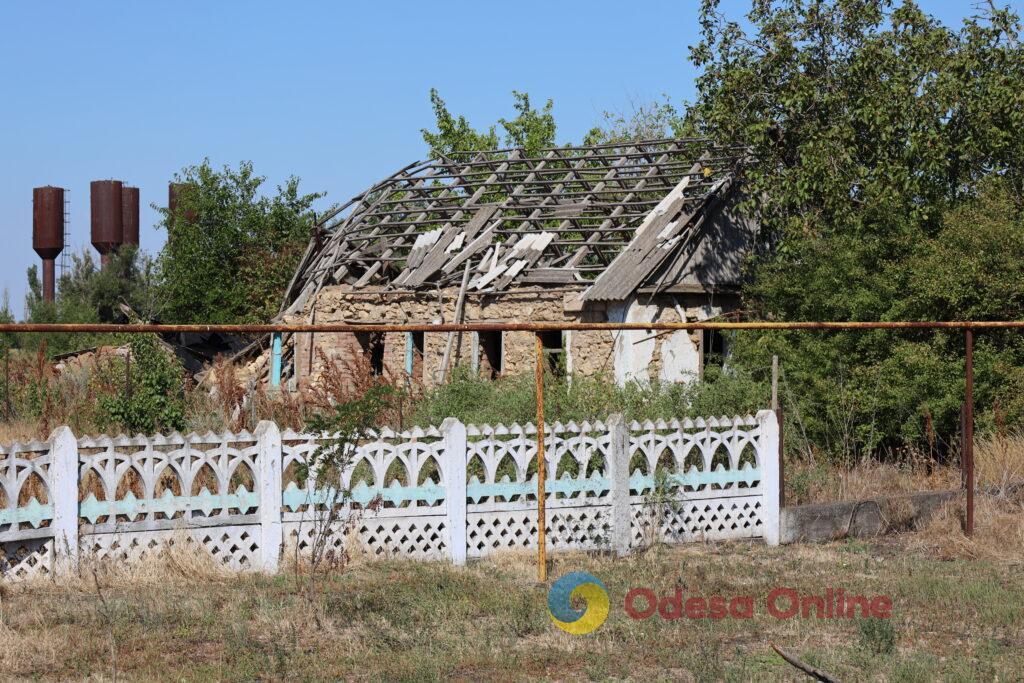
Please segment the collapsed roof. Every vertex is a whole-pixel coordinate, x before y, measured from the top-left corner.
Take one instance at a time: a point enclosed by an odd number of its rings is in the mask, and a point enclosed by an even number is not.
[[[355,290],[414,291],[465,284],[469,291],[496,293],[520,286],[580,287],[584,300],[623,300],[637,290],[660,291],[689,286],[697,289],[738,282],[739,253],[749,247],[755,227],[730,213],[726,203],[745,150],[715,145],[704,139],[659,139],[590,146],[547,148],[530,157],[520,148],[456,154],[411,164],[323,217],[286,294],[282,313],[298,311],[321,287],[343,283]]]

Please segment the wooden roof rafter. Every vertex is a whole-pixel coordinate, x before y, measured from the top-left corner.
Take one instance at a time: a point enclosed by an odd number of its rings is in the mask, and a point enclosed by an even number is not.
[[[288,289],[282,312],[297,311],[321,288],[330,284],[412,291],[447,286],[458,280],[468,260],[476,290],[498,292],[521,283],[578,283],[586,286],[619,258],[654,213],[667,209],[683,213],[707,205],[708,196],[729,186],[721,181],[733,175],[746,151],[738,147],[720,147],[701,139],[683,138],[620,142],[589,146],[547,148],[530,155],[518,149],[453,154],[410,164],[324,217]]]

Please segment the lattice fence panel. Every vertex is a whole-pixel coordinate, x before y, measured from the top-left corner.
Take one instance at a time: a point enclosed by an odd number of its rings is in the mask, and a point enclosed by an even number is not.
[[[284,503],[287,521],[297,521],[301,513],[310,510],[310,506],[322,506],[329,498],[358,509],[376,507],[387,510],[401,508],[411,513],[435,514],[443,508],[445,492],[443,465],[443,444],[440,432],[434,426],[427,429],[415,428],[401,433],[386,429],[369,434],[348,457],[341,479],[343,491],[333,495],[327,491],[309,489],[314,482],[312,476],[305,482],[298,482],[295,473],[299,465],[306,463],[326,437],[287,431],[282,435]]]
[[[412,517],[389,516],[385,517],[363,517],[347,522],[337,522],[331,532],[325,536],[328,552],[341,553],[346,551],[351,554],[364,553],[373,557],[406,557],[414,559],[442,559],[448,555],[448,523],[446,517],[421,515]],[[300,555],[308,553],[319,527],[310,520],[302,523],[292,522],[285,524],[286,554],[291,557],[297,542]],[[358,547],[349,547],[354,542]]]
[[[375,557],[448,558],[458,563],[498,551],[535,548],[537,541],[537,431],[533,425],[464,426],[450,419],[440,428],[376,431],[353,447],[337,492],[299,480],[297,473],[331,437],[278,430],[272,423],[262,423],[255,433],[75,438],[66,427],[56,430],[50,442],[0,448],[0,575],[14,579],[49,574],[77,556],[132,564],[183,545],[207,553],[226,568],[277,571],[283,553],[308,552],[316,526],[313,519],[333,508],[338,520],[328,551],[341,554],[356,549]],[[655,540],[674,542],[762,537],[778,543],[777,434],[773,413],[764,411],[757,416],[627,424],[617,417],[611,422],[556,423],[547,427],[544,465],[547,545],[551,550],[625,550]]]
[[[537,515],[535,511],[522,510],[514,511],[469,514],[467,522],[467,556],[472,557],[484,557],[494,552],[509,550],[523,550],[537,547]],[[573,506],[547,510],[546,545],[551,550],[603,550],[609,548],[612,524],[609,506]]]
[[[51,576],[53,571],[53,546],[54,542],[52,538],[41,538],[0,543],[0,574],[5,580],[18,581],[36,578],[45,578]]]
[[[655,540],[670,543],[697,541],[731,540],[761,537],[763,524],[761,497],[737,497],[733,498],[717,498],[677,501],[662,505],[637,504],[631,505],[632,529],[631,546],[638,547],[648,545]],[[654,527],[657,522],[658,534],[654,536]]]
[[[8,447],[0,446],[0,541],[15,540],[24,535],[39,535],[33,531],[49,526],[54,514],[53,499],[50,477],[51,456],[49,443],[34,441],[25,444],[15,443]]]
[[[158,557],[164,552],[180,550],[183,545],[189,553],[201,548],[211,556],[216,563],[236,571],[256,569],[261,561],[258,527],[251,525],[239,526],[214,526],[195,529],[167,530],[147,532],[105,533],[83,535],[80,541],[81,557],[130,564]]]

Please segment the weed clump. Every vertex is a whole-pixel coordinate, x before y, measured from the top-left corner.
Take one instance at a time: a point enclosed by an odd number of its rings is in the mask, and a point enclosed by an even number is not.
[[[860,642],[861,647],[872,654],[890,654],[895,650],[897,639],[896,629],[890,620],[872,617],[860,620],[859,624]]]

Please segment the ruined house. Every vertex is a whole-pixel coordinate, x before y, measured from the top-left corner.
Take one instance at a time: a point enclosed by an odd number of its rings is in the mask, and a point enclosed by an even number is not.
[[[409,165],[323,217],[289,287],[279,319],[287,322],[348,323],[699,321],[718,317],[737,309],[742,260],[753,246],[757,226],[736,211],[740,195],[737,175],[744,151],[694,139],[663,139],[590,146],[550,148],[528,155],[521,149],[455,154]],[[458,362],[487,377],[530,370],[534,361],[534,334],[529,332],[415,333],[303,333],[284,338],[282,360],[284,381],[293,385],[316,380],[324,363],[355,356],[366,360],[374,373],[404,373],[430,386]],[[569,331],[542,335],[552,368],[565,373],[605,373],[621,383],[630,380],[684,381],[700,376],[705,357],[723,351],[718,335],[681,331],[658,335],[645,331]]]

